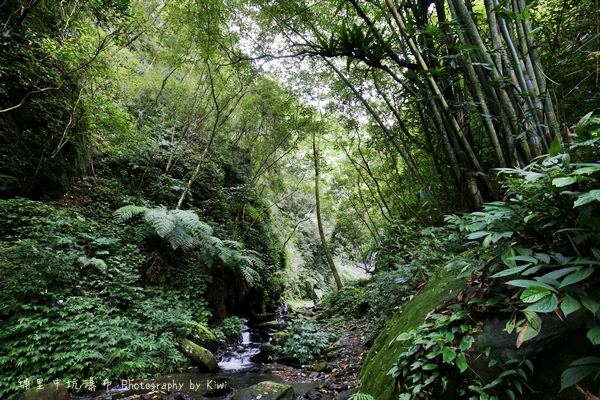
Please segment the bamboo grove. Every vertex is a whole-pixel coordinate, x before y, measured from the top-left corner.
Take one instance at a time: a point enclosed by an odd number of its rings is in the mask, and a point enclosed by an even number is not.
[[[388,0],[355,0],[311,2],[257,0],[247,5],[244,15],[258,22],[269,38],[253,49],[257,58],[315,57],[327,67],[366,110],[388,143],[402,161],[402,169],[409,171],[424,196],[440,210],[479,208],[483,201],[497,200],[499,193],[489,175],[494,168],[524,166],[569,138],[562,134],[546,75],[541,63],[536,41],[539,30],[533,27],[531,5],[525,0],[418,0],[395,2]]]

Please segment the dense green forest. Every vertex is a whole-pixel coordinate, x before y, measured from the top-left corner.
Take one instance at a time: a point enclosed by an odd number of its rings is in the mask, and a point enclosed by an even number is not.
[[[293,0],[5,0],[0,7],[0,397],[17,398],[26,388],[24,380],[47,383],[93,377],[98,383],[183,371],[191,364],[182,344],[200,326],[208,327],[220,345],[237,339],[243,322],[279,310],[281,303],[310,299],[319,305],[315,321],[290,324],[291,341],[278,350],[304,364],[323,355],[336,336],[328,332],[349,324],[359,331],[371,350],[352,394],[354,399],[410,399],[599,398],[600,278],[594,271],[600,264],[600,13],[598,0],[332,0],[316,2]],[[436,279],[461,283],[448,299],[426,300]],[[410,303],[423,304],[424,314],[387,338],[399,315],[410,315]],[[481,339],[491,331],[509,337],[514,350],[503,352]],[[536,377],[538,364],[555,365],[556,383],[549,384]],[[400,349],[384,362],[377,359],[394,341]],[[544,358],[552,346],[567,349],[560,359]]]

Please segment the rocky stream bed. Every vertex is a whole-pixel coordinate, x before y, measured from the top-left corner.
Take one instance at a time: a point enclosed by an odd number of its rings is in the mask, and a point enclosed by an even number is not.
[[[368,350],[364,345],[365,338],[357,329],[342,325],[339,329],[342,337],[330,350],[328,354],[305,365],[299,365],[293,362],[258,362],[261,345],[269,342],[270,338],[263,333],[247,328],[239,342],[219,349],[215,354],[219,368],[218,372],[203,372],[193,366],[184,373],[164,375],[146,379],[125,379],[106,390],[71,392],[61,385],[47,385],[46,391],[34,390],[27,392],[21,399],[28,400],[56,400],[79,399],[120,400],[188,400],[226,399],[243,400],[260,398],[264,400],[281,399],[315,400],[320,399],[348,399],[355,389],[363,361]]]

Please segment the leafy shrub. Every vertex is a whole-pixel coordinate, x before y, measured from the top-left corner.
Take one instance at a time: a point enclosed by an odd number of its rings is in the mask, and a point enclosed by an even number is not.
[[[128,227],[116,227],[110,222],[103,223],[86,217],[77,211],[69,209],[58,210],[42,203],[23,199],[0,200],[0,219],[7,221],[0,228],[0,263],[4,277],[0,282],[0,318],[3,328],[0,334],[0,395],[12,396],[19,387],[18,382],[27,379],[42,379],[46,384],[57,379],[94,377],[97,381],[105,378],[115,380],[126,377],[136,378],[159,372],[173,371],[186,366],[186,360],[178,349],[174,338],[185,332],[185,322],[189,320],[207,322],[210,317],[206,301],[196,299],[186,290],[167,290],[157,287],[142,287],[140,270],[146,261],[135,235],[128,235]]]
[[[462,276],[473,274],[481,277],[494,279],[498,282],[490,296],[517,299],[510,307],[500,310],[513,313],[506,326],[506,332],[518,331],[517,345],[538,335],[543,328],[539,313],[554,312],[566,316],[580,309],[587,309],[595,316],[600,309],[600,288],[598,284],[597,268],[600,263],[600,164],[595,161],[600,153],[599,138],[574,144],[567,152],[559,153],[556,143],[549,155],[522,169],[503,169],[499,171],[506,177],[507,201],[486,204],[481,211],[462,216],[449,216],[445,219],[459,228],[470,242],[481,240],[478,259],[466,259],[453,262],[450,266],[460,266]],[[562,389],[574,385],[586,376],[597,371],[588,360],[582,364],[576,362],[562,374]],[[593,344],[600,344],[600,324],[597,318],[591,319],[588,337]]]
[[[231,316],[223,320],[220,326],[210,329],[215,335],[220,343],[230,343],[238,339],[242,335],[243,331],[243,325],[247,324],[247,319],[242,318],[235,316]]]
[[[291,356],[297,359],[301,363],[305,363],[312,360],[319,355],[324,353],[331,345],[332,341],[339,339],[337,334],[322,330],[318,325],[300,320],[293,320],[286,330],[290,334],[282,349],[282,353],[287,356]]]
[[[439,313],[430,315],[423,325],[399,335],[396,340],[405,342],[406,351],[400,354],[396,365],[388,372],[401,383],[399,400],[427,399],[442,392],[451,391],[471,400],[480,399],[498,399],[500,394],[504,392],[511,399],[516,399],[515,389],[522,396],[524,387],[527,387],[527,375],[521,365],[525,364],[529,369],[529,373],[533,373],[533,364],[528,360],[521,361],[513,360],[501,364],[504,370],[497,378],[488,383],[483,381],[478,373],[474,379],[467,379],[463,374],[468,368],[467,355],[475,340],[473,334],[477,332],[477,328],[465,323],[469,315],[455,303]],[[489,359],[488,367],[499,365],[497,360]],[[489,349],[484,356],[489,358]]]
[[[377,263],[384,267],[377,269],[371,278],[349,282],[343,289],[329,294],[322,299],[321,306],[326,317],[337,316],[344,320],[350,320],[358,324],[363,331],[373,338],[392,314],[415,293],[417,287],[427,280],[430,273],[434,271],[436,266],[448,261],[451,254],[448,250],[457,246],[449,243],[455,242],[454,237],[448,235],[455,229],[433,227],[412,233],[410,238],[406,242],[401,237],[395,238],[386,238],[387,244],[383,245],[377,257]]]
[[[22,312],[6,321],[0,335],[0,396],[19,390],[18,382],[27,379],[33,380],[40,379],[49,384],[56,378],[63,380],[94,378],[98,381],[108,379],[116,382],[125,377],[136,378],[159,372],[173,371],[186,366],[186,358],[178,351],[172,332],[147,332],[139,322],[122,316],[118,310],[109,307],[99,299],[71,296],[67,300],[58,302],[55,307],[41,306],[24,306]]]

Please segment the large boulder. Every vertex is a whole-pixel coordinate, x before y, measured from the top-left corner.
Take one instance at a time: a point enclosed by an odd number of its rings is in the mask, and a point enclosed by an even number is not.
[[[276,332],[271,335],[271,343],[275,345],[283,346],[287,340],[289,336],[289,333],[285,332]]]
[[[285,384],[269,381],[265,381],[241,390],[231,399],[234,400],[253,400],[257,399],[266,400],[292,400],[296,397],[292,386]]]
[[[202,347],[197,345],[189,340],[185,339],[181,341],[181,347],[183,352],[192,362],[200,371],[207,372],[218,372],[219,368],[214,356],[210,351]]]
[[[280,331],[286,328],[286,324],[287,325],[284,321],[272,320],[273,321],[269,321],[261,323],[257,325],[256,324],[256,329],[261,330],[263,330],[271,333]]]
[[[19,397],[19,400],[70,400],[70,395],[65,385],[60,383],[58,384],[47,384],[43,385],[39,388],[33,388],[26,391]]]
[[[361,392],[369,394],[378,400],[398,399],[398,394],[393,392],[396,386],[394,378],[388,372],[396,362],[399,354],[405,350],[402,343],[395,338],[402,333],[418,327],[423,323],[427,314],[440,305],[445,303],[455,297],[465,287],[465,279],[456,279],[457,271],[448,271],[442,268],[433,276],[417,296],[401,306],[399,311],[392,317],[376,339],[366,358],[361,371]]]
[[[209,350],[214,354],[217,350],[218,342],[214,334],[204,326],[198,323],[190,323],[192,329],[188,339],[197,345]]]
[[[429,397],[430,399],[457,400],[464,398],[457,392],[456,387],[462,380],[467,381],[476,378],[488,383],[493,381],[505,370],[515,368],[526,356],[534,365],[534,374],[525,365],[521,367],[527,375],[527,386],[534,390],[524,389],[519,398],[523,400],[574,400],[582,397],[576,388],[570,387],[559,393],[560,389],[561,374],[575,359],[594,354],[594,349],[586,337],[585,320],[591,316],[589,312],[583,310],[571,314],[563,321],[553,313],[541,314],[542,330],[538,336],[527,341],[517,348],[518,333],[514,331],[509,335],[504,329],[511,314],[492,315],[487,320],[473,321],[470,325],[477,325],[478,329],[472,349],[467,355],[469,369],[463,374],[459,374],[458,369],[448,365],[443,365],[449,374],[447,391]],[[441,268],[429,281],[417,296],[401,306],[378,336],[365,359],[361,373],[361,392],[369,394],[378,400],[398,399],[397,384],[388,372],[396,364],[399,354],[407,350],[408,343],[395,340],[402,333],[421,326],[430,312],[440,306],[447,304],[466,287],[465,279],[456,279],[458,272]],[[584,381],[579,384],[593,391],[597,384]],[[488,366],[492,359],[498,361],[497,365]],[[498,391],[503,393],[503,389],[499,386]],[[485,356],[489,351],[490,357]]]

